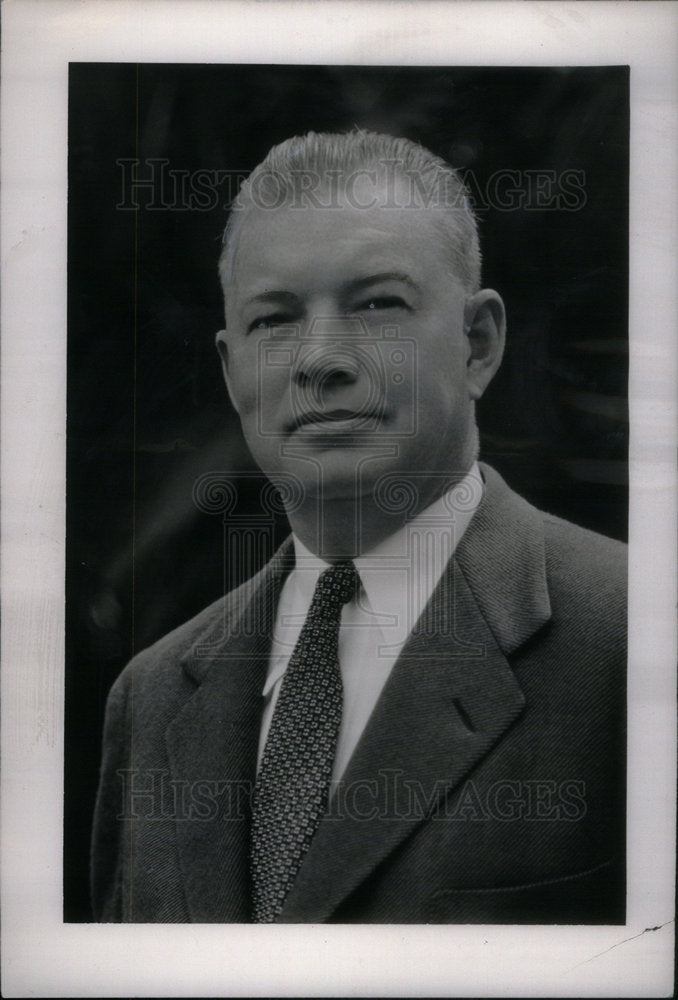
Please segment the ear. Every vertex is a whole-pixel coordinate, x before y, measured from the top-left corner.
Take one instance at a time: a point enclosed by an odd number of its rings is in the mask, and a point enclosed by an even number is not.
[[[231,403],[236,411],[239,412],[233,393],[229,369],[229,361],[228,334],[226,329],[222,329],[217,332],[215,339],[216,346],[220,357],[222,370],[226,386]]]
[[[469,397],[474,400],[480,399],[501,364],[505,342],[506,323],[504,303],[498,293],[491,289],[482,289],[467,300],[464,312],[464,329],[468,342],[467,379]]]

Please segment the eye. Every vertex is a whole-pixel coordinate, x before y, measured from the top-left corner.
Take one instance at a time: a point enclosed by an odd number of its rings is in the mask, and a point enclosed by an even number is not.
[[[274,313],[268,315],[257,317],[248,326],[248,332],[252,332],[256,330],[264,330],[291,322],[290,316],[280,313]]]
[[[374,296],[367,299],[358,307],[360,310],[373,311],[395,308],[408,308],[407,304],[401,297],[393,295],[384,295],[382,296]]]

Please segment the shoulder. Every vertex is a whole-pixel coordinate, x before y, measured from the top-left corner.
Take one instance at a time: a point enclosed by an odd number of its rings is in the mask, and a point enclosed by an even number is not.
[[[262,581],[279,559],[279,552],[273,559],[257,573],[237,588],[216,600],[193,617],[160,638],[153,644],[137,653],[127,664],[112,687],[108,702],[127,699],[133,686],[135,703],[145,698],[156,701],[185,699],[187,689],[193,691],[202,663],[207,667],[208,660],[194,655],[201,646],[212,646],[215,641],[227,642],[244,610],[262,585]]]
[[[553,571],[560,570],[571,571],[576,567],[578,576],[618,582],[626,579],[628,555],[627,544],[589,530],[548,513],[540,512],[544,527],[545,546],[550,567]]]
[[[184,700],[187,692],[193,690],[194,686],[184,672],[182,665],[184,659],[214,622],[224,619],[229,602],[228,595],[218,599],[195,616],[163,636],[150,646],[140,651],[129,661],[112,686],[108,699],[108,712],[121,711],[133,696],[136,706],[147,700],[154,703],[160,711],[172,704],[178,699]]]
[[[626,544],[585,528],[546,512],[539,511],[543,526],[545,570],[554,621],[569,622],[581,636],[589,634],[592,641],[605,641],[614,645],[625,640],[627,619],[628,551]]]
[[[623,543],[583,528],[549,514],[542,514],[544,524],[546,573],[554,616],[574,624],[581,635],[591,631],[591,640],[611,642],[625,641],[627,618],[627,591],[628,569],[627,546]]]
[[[489,507],[490,520],[505,531],[517,531],[518,537],[533,534],[538,529],[543,532],[544,542],[553,566],[562,565],[570,566],[575,560],[583,568],[595,574],[609,571],[625,573],[627,557],[626,544],[580,526],[550,513],[540,510],[510,488],[500,475],[489,466],[482,463],[481,467],[485,486],[485,496],[478,513]]]
[[[486,493],[479,512],[484,535],[491,539],[493,551],[504,554],[504,575],[515,574],[517,566],[525,563],[525,552],[529,553],[530,576],[543,571],[551,602],[580,607],[584,616],[620,617],[626,603],[627,581],[627,547],[624,543],[592,531],[537,508],[513,491],[495,470],[482,465]]]

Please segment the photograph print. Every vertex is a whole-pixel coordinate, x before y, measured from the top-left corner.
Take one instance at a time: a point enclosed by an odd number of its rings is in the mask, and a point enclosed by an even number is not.
[[[64,920],[70,923],[624,924],[628,465],[628,247],[629,67],[453,67],[72,63],[69,72],[67,542]]]

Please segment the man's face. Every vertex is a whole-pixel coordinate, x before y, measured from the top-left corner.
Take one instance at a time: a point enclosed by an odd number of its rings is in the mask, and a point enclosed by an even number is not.
[[[226,330],[217,335],[228,388],[254,459],[269,477],[289,472],[300,479],[307,494],[343,500],[371,492],[378,479],[387,472],[415,480],[418,492],[430,503],[442,474],[466,472],[473,458],[473,390],[468,377],[471,348],[464,329],[466,295],[452,272],[433,210],[416,208],[352,207],[345,202],[334,208],[284,207],[270,212],[253,207],[244,219],[230,281],[226,289]]]

